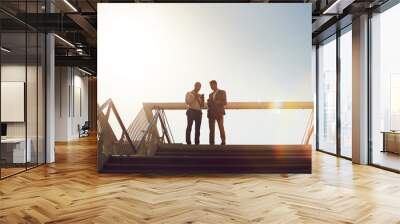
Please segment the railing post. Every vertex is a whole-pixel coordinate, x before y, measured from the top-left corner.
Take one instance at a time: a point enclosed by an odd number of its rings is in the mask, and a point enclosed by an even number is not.
[[[164,121],[164,119],[161,114],[160,111],[158,114],[162,130],[164,136],[165,134],[167,141],[170,145],[171,141],[171,139],[169,135],[168,131],[166,127],[166,125]]]
[[[111,100],[110,106],[112,109],[117,120],[119,124],[122,129],[123,133],[124,133],[127,140],[133,151],[136,152],[136,149],[128,134],[128,133],[123,123],[121,118],[112,101]]]

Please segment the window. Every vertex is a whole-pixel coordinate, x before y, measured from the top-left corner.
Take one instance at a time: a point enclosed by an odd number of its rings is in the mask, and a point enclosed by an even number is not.
[[[340,123],[340,141],[341,145],[340,150],[341,156],[352,158],[352,37],[351,26],[342,31],[340,38]]]
[[[318,120],[318,149],[332,153],[336,153],[336,36],[333,36],[324,43],[319,46],[318,51]]]
[[[397,28],[400,21],[400,5],[397,5],[379,14],[375,14],[371,19],[372,45],[371,53],[372,62],[371,85],[371,110],[370,112],[372,145],[370,157],[373,164],[397,170],[400,170],[400,83],[400,65],[399,61],[400,43],[400,34]]]
[[[399,100],[400,92],[400,73],[398,74],[391,74],[390,79],[390,130],[400,130],[400,98]]]

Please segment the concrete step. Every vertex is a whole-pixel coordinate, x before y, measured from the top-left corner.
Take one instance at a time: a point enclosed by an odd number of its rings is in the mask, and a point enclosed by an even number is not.
[[[197,146],[193,145],[171,144],[167,145],[160,145],[158,150],[155,156],[111,156],[104,167],[103,172],[144,173],[173,173],[177,172],[190,173],[208,173],[212,172],[231,173],[311,173],[311,145],[255,145],[251,146],[245,145],[210,146],[204,145]]]
[[[262,173],[268,172],[277,173],[311,173],[311,161],[309,157],[271,157],[249,156],[228,157],[224,156],[153,156],[151,157],[111,157],[104,167],[105,172],[163,172],[190,172],[188,173],[197,172],[228,172],[245,173],[249,172]]]

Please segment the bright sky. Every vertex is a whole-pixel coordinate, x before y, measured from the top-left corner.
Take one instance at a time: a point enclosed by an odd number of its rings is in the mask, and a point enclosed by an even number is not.
[[[132,121],[142,106],[142,102],[183,102],[185,93],[191,90],[195,81],[200,81],[203,85],[201,92],[207,95],[210,91],[208,81],[214,79],[218,81],[220,88],[226,90],[229,101],[312,101],[311,60],[311,4],[119,4],[98,4],[98,100],[101,105],[108,97],[113,99],[126,126]],[[229,143],[299,143],[303,133],[308,112],[304,111],[267,111],[229,111],[226,117],[227,137]],[[179,142],[183,142],[186,119],[184,111],[168,113],[168,118],[173,127],[175,139]],[[208,143],[208,122],[204,111],[201,143]],[[249,130],[256,134],[249,135]]]

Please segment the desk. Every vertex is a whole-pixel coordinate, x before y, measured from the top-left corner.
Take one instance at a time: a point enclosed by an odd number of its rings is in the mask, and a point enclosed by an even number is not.
[[[28,162],[31,162],[31,143],[32,145],[31,139],[27,139],[27,143],[26,152],[25,149],[25,138],[8,138],[4,139],[1,139],[1,153],[2,159],[3,159],[8,163],[12,163],[16,164]]]
[[[383,152],[390,152],[398,154],[400,154],[400,132],[396,132],[386,131],[387,132],[382,132],[383,134]]]

